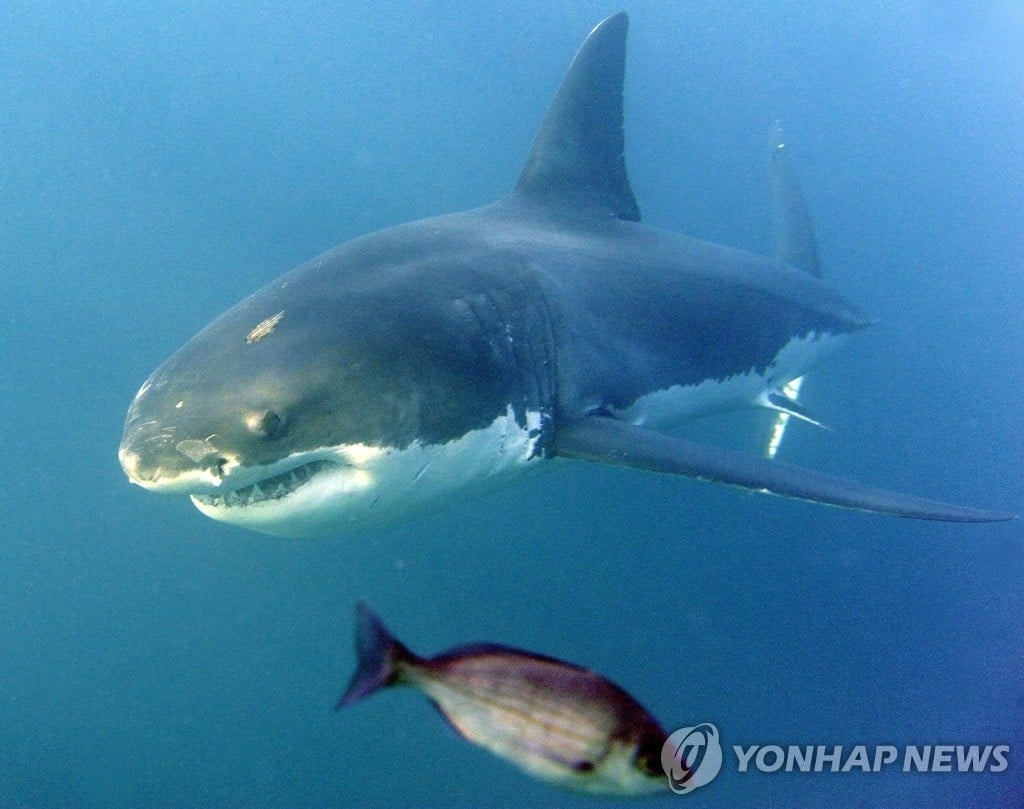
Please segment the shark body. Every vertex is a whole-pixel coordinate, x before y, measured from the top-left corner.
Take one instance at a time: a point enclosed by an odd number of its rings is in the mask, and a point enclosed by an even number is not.
[[[630,187],[623,157],[622,95],[627,17],[619,13],[598,24],[583,44],[560,87],[512,194],[484,208],[399,225],[350,241],[293,270],[237,304],[197,334],[148,378],[129,408],[119,458],[131,481],[153,491],[188,495],[204,515],[280,536],[329,534],[403,518],[468,493],[500,485],[559,456],[695,477],[833,505],[916,518],[972,522],[1008,519],[1005,515],[905,495],[751,455],[684,441],[672,435],[673,426],[698,414],[725,408],[760,405],[803,418],[790,384],[871,321],[807,265],[810,234],[789,186],[780,195],[790,200],[792,243],[776,260],[645,226]]]

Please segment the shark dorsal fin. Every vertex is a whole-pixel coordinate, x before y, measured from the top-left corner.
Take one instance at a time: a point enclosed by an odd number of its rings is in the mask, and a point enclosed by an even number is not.
[[[536,136],[516,187],[516,193],[553,205],[592,209],[627,220],[639,221],[640,215],[625,169],[623,127],[623,87],[628,16],[619,12],[599,23],[580,47]]]

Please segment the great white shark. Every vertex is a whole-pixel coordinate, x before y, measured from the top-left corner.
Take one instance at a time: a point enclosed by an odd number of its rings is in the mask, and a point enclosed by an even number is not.
[[[592,30],[570,67],[534,141],[514,191],[487,207],[399,225],[346,242],[282,276],[217,317],[160,366],[141,387],[128,412],[118,458],[131,481],[154,492],[189,495],[201,513],[268,534],[297,536],[330,534],[408,516],[512,479],[558,458],[580,459],[693,477],[838,506],[923,519],[974,522],[1008,519],[1012,516],[909,496],[757,456],[684,440],[672,434],[679,422],[702,413],[750,404],[806,417],[792,397],[792,382],[871,320],[813,272],[812,235],[795,202],[784,259],[767,258],[643,225],[625,170],[622,102],[627,16],[616,13]],[[783,184],[781,199],[797,192]]]

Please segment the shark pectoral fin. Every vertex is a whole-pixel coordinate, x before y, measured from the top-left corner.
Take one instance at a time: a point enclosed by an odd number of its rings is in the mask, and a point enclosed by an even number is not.
[[[961,522],[989,522],[1013,519],[1014,515],[968,508],[872,487],[850,479],[818,472],[736,451],[688,441],[603,416],[590,416],[559,426],[554,437],[554,452],[559,456],[697,478],[834,506],[919,519]]]

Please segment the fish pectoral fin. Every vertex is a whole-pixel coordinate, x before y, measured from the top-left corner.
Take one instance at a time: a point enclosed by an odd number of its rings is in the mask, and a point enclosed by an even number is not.
[[[820,428],[832,430],[807,408],[794,398],[788,395],[782,390],[770,390],[764,392],[758,399],[758,403],[761,407],[781,413],[785,413],[790,416]]]
[[[557,426],[554,441],[555,454],[564,457],[697,478],[828,505],[918,519],[960,522],[989,522],[1013,519],[1014,515],[962,507],[870,486],[851,479],[819,472],[733,450],[684,440],[604,416],[589,416]]]

